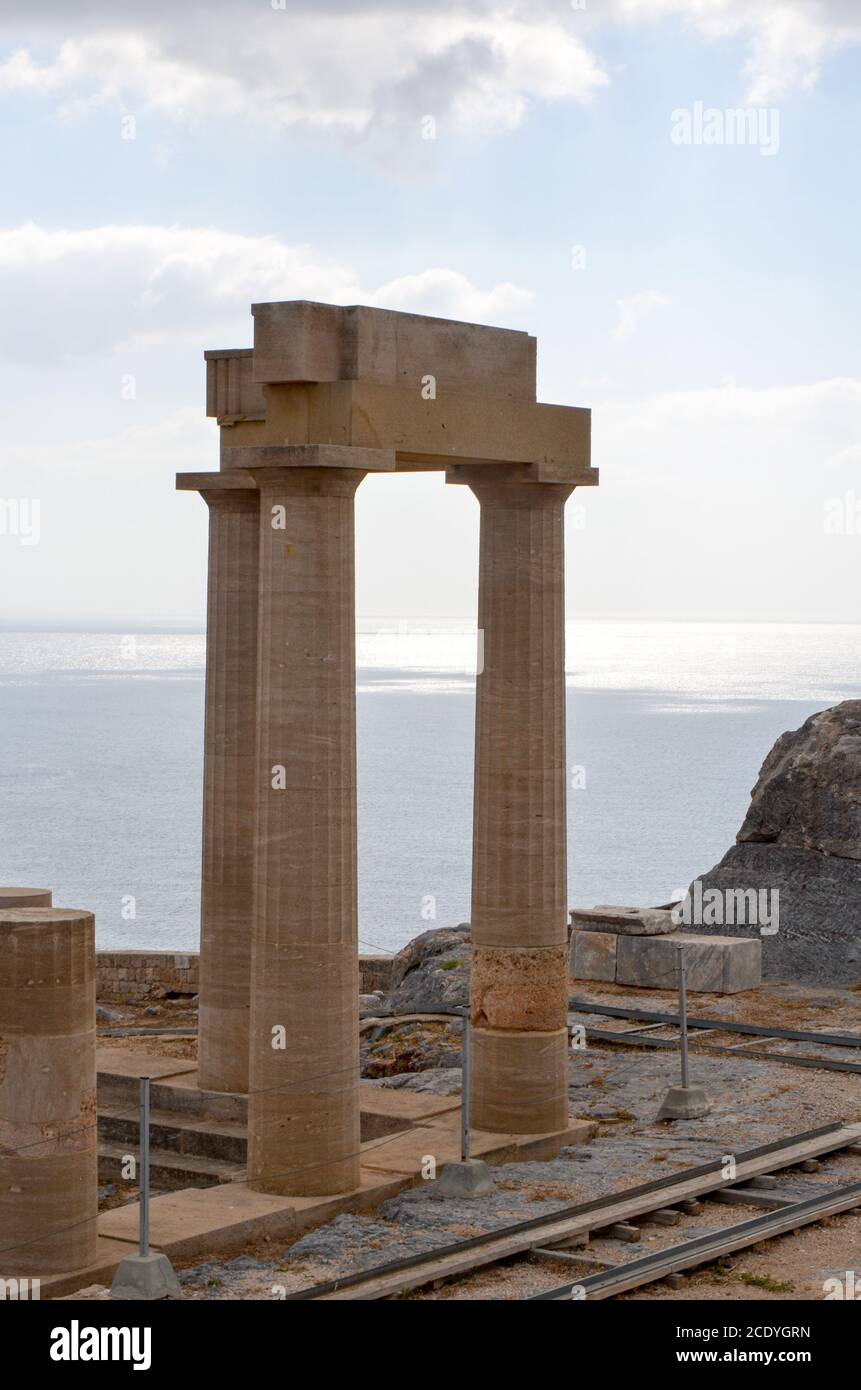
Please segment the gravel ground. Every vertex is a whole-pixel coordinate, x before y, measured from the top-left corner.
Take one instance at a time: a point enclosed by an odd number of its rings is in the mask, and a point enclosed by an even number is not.
[[[180,1272],[186,1297],[194,1299],[272,1299],[304,1287],[569,1206],[838,1120],[861,1119],[861,1075],[794,1068],[746,1056],[692,1052],[692,1078],[705,1087],[712,1107],[708,1116],[696,1121],[659,1123],[654,1119],[667,1088],[678,1081],[678,1053],[592,1044],[571,1054],[569,1088],[571,1114],[596,1121],[597,1134],[589,1146],[566,1149],[552,1162],[507,1164],[494,1169],[495,1191],[485,1199],[435,1200],[429,1188],[419,1188],[385,1202],[370,1216],[343,1215],[288,1247],[262,1240],[232,1258],[213,1257]],[[679,1291],[661,1283],[622,1298],[823,1298],[823,1280],[857,1266],[861,1245],[861,1215],[853,1212],[742,1252],[722,1266],[691,1275]],[[690,1011],[696,1015],[826,1031],[861,1032],[861,996],[848,991],[827,993],[794,986],[774,986],[742,996],[695,996]],[[571,1266],[523,1259],[411,1297],[428,1300],[518,1298],[572,1280]],[[699,1217],[685,1218],[680,1227],[645,1226],[639,1244],[594,1239],[589,1251],[615,1264],[754,1215],[750,1209],[708,1203]],[[377,1084],[440,1094],[458,1094],[460,1075],[452,1061],[457,1029],[414,1030],[405,1040],[422,1054],[429,1050],[442,1065],[428,1072],[393,1074]],[[811,1196],[816,1184],[861,1180],[861,1158],[854,1156],[825,1160],[820,1174],[781,1179],[781,1185]],[[669,991],[645,993],[589,984],[590,1000],[663,1011],[675,1010],[675,996]],[[127,1045],[169,1056],[193,1055],[193,1042],[135,1039]],[[397,1050],[387,1044],[374,1056],[383,1072]],[[625,1027],[624,1022],[595,1017],[596,1027]],[[712,1034],[710,1039],[737,1043],[738,1035]],[[832,1049],[833,1055],[848,1059],[847,1051]]]

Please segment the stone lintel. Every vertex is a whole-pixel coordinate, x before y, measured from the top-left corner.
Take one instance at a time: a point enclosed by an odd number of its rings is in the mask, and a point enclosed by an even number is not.
[[[222,449],[222,466],[228,476],[234,470],[252,470],[274,468],[310,468],[357,469],[363,472],[394,472],[395,464],[394,450],[389,449],[367,448],[333,444],[283,444],[279,445],[261,444],[248,446],[230,446]]]
[[[437,390],[478,391],[498,397],[535,402],[536,394],[536,339],[525,332],[360,305],[342,306],[300,300],[252,304],[254,323],[253,381],[265,383],[361,381],[420,389],[422,382],[432,376]]]
[[[264,423],[238,422],[229,431],[230,446],[325,444],[394,451],[395,470],[448,470],[456,466],[509,465],[530,469],[538,481],[593,485],[598,477],[590,462],[591,413],[588,409],[500,398],[489,394],[443,391],[433,400],[424,399],[419,389],[354,381],[332,383],[275,385],[267,388],[267,417]],[[240,456],[228,455],[227,430],[223,434],[223,454],[230,459]]]

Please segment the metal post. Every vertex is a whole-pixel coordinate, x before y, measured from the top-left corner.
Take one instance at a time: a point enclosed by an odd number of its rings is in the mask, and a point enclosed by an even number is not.
[[[141,1076],[140,1081],[140,1107],[139,1130],[140,1159],[139,1170],[139,1254],[143,1257],[149,1256],[149,1158],[150,1080],[149,1076]]]
[[[683,1088],[687,1088],[689,1084],[688,1061],[688,1038],[687,1015],[686,986],[686,967],[683,947],[680,943],[677,948],[678,952],[678,969],[679,1011],[681,1036],[680,1040],[681,1062],[681,1084]]]
[[[463,1017],[462,1063],[461,1118],[461,1161],[466,1162],[470,1156],[469,1125],[469,1091],[470,1049],[469,1045],[470,1033],[469,1009],[465,1009]]]

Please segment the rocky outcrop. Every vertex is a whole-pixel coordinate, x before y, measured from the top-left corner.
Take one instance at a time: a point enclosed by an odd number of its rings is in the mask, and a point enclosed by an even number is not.
[[[762,934],[763,972],[767,977],[850,986],[861,982],[861,700],[851,700],[812,716],[799,729],[781,735],[764,761],[737,842],[711,871],[700,878],[703,902],[710,890],[717,890],[728,901],[731,895],[749,894],[745,914],[723,928],[731,934]],[[761,932],[753,896],[767,894],[780,911],[777,932]]]
[[[466,1006],[468,1002],[471,949],[468,923],[454,928],[439,928],[428,930],[412,940],[395,956],[392,969],[392,987],[387,1002],[391,1013],[447,1011]]]

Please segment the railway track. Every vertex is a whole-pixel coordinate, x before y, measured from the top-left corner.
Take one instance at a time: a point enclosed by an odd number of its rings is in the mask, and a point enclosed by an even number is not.
[[[289,1301],[373,1300],[390,1298],[445,1280],[465,1277],[496,1263],[531,1256],[578,1266],[585,1274],[539,1296],[549,1300],[577,1297],[605,1298],[682,1270],[713,1261],[732,1249],[739,1249],[834,1214],[861,1206],[861,1181],[834,1187],[801,1200],[781,1189],[778,1175],[791,1169],[816,1170],[822,1157],[845,1151],[861,1156],[861,1123],[836,1123],[737,1154],[734,1173],[729,1178],[722,1160],[687,1169],[664,1178],[415,1256],[286,1295]],[[639,1221],[674,1225],[702,1210],[703,1199],[766,1208],[764,1214],[644,1258],[611,1267],[572,1249],[595,1234],[629,1242],[639,1240]],[[587,1270],[597,1264],[602,1266],[592,1275]]]
[[[735,1055],[743,1052],[745,1056],[778,1064],[857,1074],[861,1074],[861,1035],[846,1033],[824,1033],[738,1022],[724,1019],[689,1016],[687,1020],[689,1046],[718,1055]],[[680,1046],[681,1032],[679,1015],[669,1012],[597,1004],[588,1000],[575,998],[569,1001],[569,1023],[584,1027],[587,1040],[609,1045],[648,1049],[675,1050]],[[826,1057],[795,1051],[787,1053],[768,1049],[767,1043],[798,1044],[858,1051],[858,1059]],[[628,1021],[635,1026],[624,1029],[598,1028],[582,1021],[591,1015]],[[740,1036],[743,1040],[733,1045],[706,1041],[706,1036],[713,1033]],[[657,1037],[656,1031],[677,1030],[674,1037]]]

